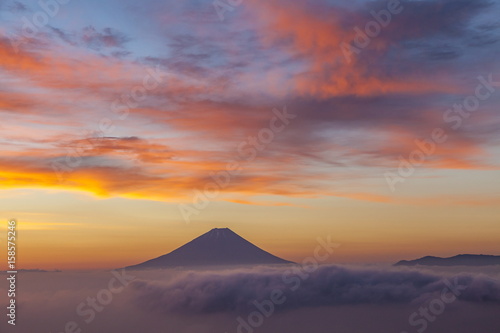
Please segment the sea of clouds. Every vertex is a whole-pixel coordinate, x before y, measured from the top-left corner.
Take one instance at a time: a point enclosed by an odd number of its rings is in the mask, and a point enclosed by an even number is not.
[[[5,314],[0,324],[0,332],[51,332],[55,333],[148,332],[222,332],[252,333],[257,332],[337,332],[341,333],[376,332],[386,333],[417,332],[497,332],[500,327],[500,267],[433,269],[381,266],[351,266],[323,265],[317,266],[286,265],[282,266],[261,266],[250,268],[221,268],[206,270],[101,271],[97,272],[22,272],[18,273],[16,327],[7,324],[5,297],[0,297]],[[0,283],[0,295],[7,295],[7,283]]]

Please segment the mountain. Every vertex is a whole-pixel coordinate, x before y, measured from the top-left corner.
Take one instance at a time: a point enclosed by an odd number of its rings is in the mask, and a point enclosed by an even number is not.
[[[259,248],[232,231],[228,228],[215,228],[200,236],[171,252],[151,260],[135,265],[127,267],[127,269],[140,269],[163,268],[190,266],[231,265],[273,264],[288,264],[292,262],[277,257]]]
[[[417,265],[432,266],[481,266],[496,265],[500,265],[500,256],[490,255],[481,255],[465,254],[461,254],[452,257],[446,258],[430,256],[423,257],[419,259],[407,261],[403,260],[395,264],[395,266],[413,266]]]

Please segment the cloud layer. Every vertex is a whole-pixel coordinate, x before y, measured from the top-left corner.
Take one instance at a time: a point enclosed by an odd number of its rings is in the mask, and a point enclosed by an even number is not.
[[[364,269],[335,266],[322,266],[315,270],[313,266],[307,267],[296,266],[292,268],[261,269],[220,272],[187,272],[165,283],[140,280],[134,281],[131,286],[138,296],[137,300],[141,307],[160,312],[207,313],[230,311],[241,312],[255,310],[254,301],[260,302],[271,299],[272,291],[281,290],[283,303],[276,306],[277,310],[311,307],[353,305],[358,304],[398,304],[419,303],[440,296],[445,287],[451,294],[450,286],[458,288],[460,300],[474,302],[491,302],[500,305],[500,284],[498,280],[483,276],[464,274],[446,277],[420,272],[416,270],[400,270]]]
[[[409,316],[423,308],[431,308],[436,299],[448,299],[445,308],[432,322],[428,322],[428,333],[451,331],[462,333],[471,332],[472,327],[483,331],[499,325],[497,313],[500,306],[500,285],[498,268],[490,267],[481,271],[469,272],[465,269],[445,272],[387,267],[322,266],[318,268],[303,266],[309,273],[289,267],[230,268],[207,271],[160,270],[126,272],[123,276],[131,275],[136,278],[124,290],[117,290],[121,283],[109,282],[117,276],[110,272],[50,272],[46,273],[22,272],[17,276],[19,285],[17,332],[28,333],[37,329],[43,331],[62,332],[69,321],[73,322],[85,332],[112,330],[128,333],[140,331],[146,332],[193,333],[202,329],[205,333],[238,332],[239,318],[248,319],[261,305],[268,308],[270,299],[278,299],[271,314],[265,316],[264,323],[255,330],[266,333],[285,330],[292,333],[298,333],[308,329],[317,333],[331,332],[332,328],[341,333],[350,333],[370,330],[374,332],[416,332],[420,325],[410,325]],[[284,292],[278,298],[270,296],[276,289]],[[110,286],[115,290],[111,298],[105,295]],[[6,322],[1,321],[0,328],[9,332]],[[454,293],[460,293],[457,299],[453,299]],[[0,292],[7,293],[3,285]],[[92,311],[92,298],[96,307]]]
[[[0,91],[0,112],[4,113],[3,156],[9,156],[0,162],[0,170],[5,188],[15,186],[9,179],[18,178],[18,186],[76,189],[107,196],[149,197],[164,200],[184,200],[190,197],[193,188],[204,188],[211,173],[223,171],[227,163],[240,157],[236,148],[250,137],[257,137],[270,121],[273,109],[286,107],[298,117],[273,139],[245,169],[244,175],[232,178],[231,185],[220,190],[229,196],[243,193],[252,195],[273,194],[292,196],[335,195],[375,197],[381,193],[353,193],[348,189],[332,191],[338,180],[331,176],[333,168],[339,178],[354,177],[360,179],[382,174],[380,170],[394,167],[415,148],[414,139],[428,137],[435,127],[446,127],[449,137],[423,166],[429,169],[498,170],[491,148],[498,143],[499,118],[495,108],[499,100],[498,93],[481,103],[480,110],[463,120],[463,126],[451,129],[443,119],[443,112],[473,93],[480,75],[500,80],[498,59],[500,32],[492,17],[500,11],[498,3],[485,0],[400,1],[401,9],[371,42],[347,59],[341,45],[354,45],[358,31],[388,7],[385,1],[360,2],[300,1],[291,6],[285,0],[248,2],[227,13],[224,22],[219,21],[213,6],[201,7],[195,0],[177,4],[146,1],[140,9],[111,0],[101,11],[109,18],[104,26],[90,16],[76,20],[79,10],[93,10],[74,3],[60,8],[57,16],[28,36],[23,22],[42,10],[14,0],[0,9],[6,18],[0,43],[0,69],[4,83]],[[156,86],[147,77],[153,70],[164,74]],[[146,23],[135,27],[125,26],[119,17]],[[361,168],[354,176],[348,168]],[[144,90],[146,81],[153,88]],[[57,172],[67,181],[63,185]]]

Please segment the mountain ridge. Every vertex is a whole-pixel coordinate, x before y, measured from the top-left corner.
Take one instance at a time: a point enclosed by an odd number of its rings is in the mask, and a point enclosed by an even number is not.
[[[418,259],[412,260],[402,260],[394,264],[396,266],[413,266],[417,265],[428,266],[481,266],[500,265],[500,256],[495,255],[473,254],[460,254],[455,256],[449,257],[426,256]]]

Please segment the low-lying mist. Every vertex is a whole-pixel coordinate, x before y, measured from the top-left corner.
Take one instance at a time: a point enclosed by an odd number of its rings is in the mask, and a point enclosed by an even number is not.
[[[346,266],[326,265],[316,266],[285,265],[241,268],[183,269],[139,271],[49,272],[22,272],[18,274],[17,313],[15,332],[89,333],[110,332],[130,333],[169,332],[175,333],[192,332],[248,333],[259,332],[337,332],[341,333],[378,332],[384,333],[419,332],[488,332],[495,327],[500,327],[500,267],[432,269],[371,266]],[[7,324],[8,317],[4,315],[0,325],[1,333],[13,328]],[[7,293],[6,282],[0,286],[0,293]]]

